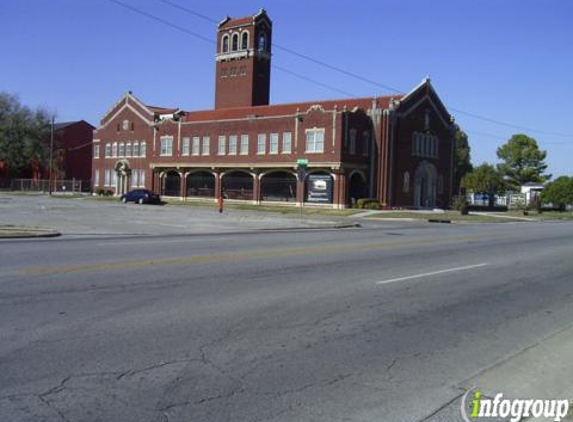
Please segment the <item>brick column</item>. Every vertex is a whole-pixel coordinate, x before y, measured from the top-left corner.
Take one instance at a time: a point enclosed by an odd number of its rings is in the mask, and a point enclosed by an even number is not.
[[[152,183],[151,190],[156,193],[161,194],[161,182],[159,173],[156,169],[152,169]]]
[[[336,173],[336,177],[334,182],[333,207],[336,208],[346,208],[347,193],[346,174],[344,170],[340,170]]]
[[[186,181],[185,172],[181,172],[179,173],[181,178],[180,183],[180,195],[183,200],[186,200],[187,192],[187,185]]]
[[[215,190],[214,194],[215,196],[215,200],[218,200],[221,195],[222,187],[221,173],[219,169],[214,169],[215,183]]]
[[[256,170],[253,174],[253,202],[258,205],[260,204],[261,200],[261,181],[260,176],[261,176]]]

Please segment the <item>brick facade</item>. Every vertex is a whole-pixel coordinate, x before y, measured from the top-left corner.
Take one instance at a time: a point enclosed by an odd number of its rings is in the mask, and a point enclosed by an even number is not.
[[[100,126],[94,133],[94,151],[99,150],[99,156],[93,156],[94,189],[112,190],[118,195],[135,187],[145,187],[163,195],[188,199],[225,197],[229,200],[263,203],[268,201],[296,204],[321,204],[341,208],[362,197],[373,197],[386,206],[409,207],[448,206],[451,198],[453,139],[451,118],[427,79],[406,95],[268,105],[268,93],[270,77],[270,47],[272,23],[263,10],[256,15],[240,19],[226,19],[218,27],[216,105],[214,110],[190,111],[146,105],[130,93],[126,93],[103,118]],[[296,160],[308,159],[307,179],[301,181],[296,175]],[[221,72],[228,67],[240,69],[246,66],[247,75],[221,78]],[[258,51],[258,31],[264,31],[264,47]],[[263,79],[252,80],[253,68]],[[227,37],[228,46],[223,52],[223,37]],[[245,31],[245,49],[241,49],[242,35]],[[236,33],[239,44],[232,44]]]

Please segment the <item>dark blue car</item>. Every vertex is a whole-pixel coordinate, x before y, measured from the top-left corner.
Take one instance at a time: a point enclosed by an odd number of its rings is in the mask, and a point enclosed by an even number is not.
[[[157,204],[161,202],[159,195],[149,190],[145,189],[137,189],[129,192],[121,196],[120,200],[124,203],[130,202],[134,202],[140,204],[150,203],[151,204]]]

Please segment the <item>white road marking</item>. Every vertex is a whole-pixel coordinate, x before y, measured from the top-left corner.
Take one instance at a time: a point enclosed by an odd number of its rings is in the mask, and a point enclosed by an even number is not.
[[[459,267],[447,269],[431,272],[414,275],[391,279],[389,280],[379,281],[375,283],[379,285],[392,283],[406,280],[426,277],[441,274],[452,272],[467,270],[487,266],[487,263],[481,263],[479,264],[471,265],[469,266]]]

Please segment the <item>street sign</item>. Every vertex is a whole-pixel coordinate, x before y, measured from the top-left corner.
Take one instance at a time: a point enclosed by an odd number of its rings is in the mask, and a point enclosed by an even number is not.
[[[297,171],[298,177],[300,181],[304,181],[306,178],[306,169],[308,165],[308,159],[303,158],[301,159],[297,159]]]

